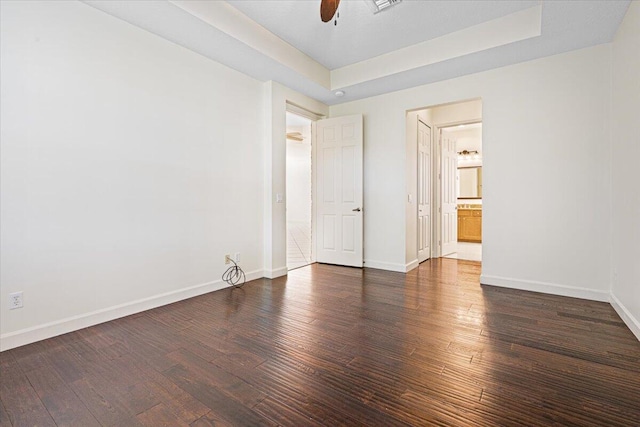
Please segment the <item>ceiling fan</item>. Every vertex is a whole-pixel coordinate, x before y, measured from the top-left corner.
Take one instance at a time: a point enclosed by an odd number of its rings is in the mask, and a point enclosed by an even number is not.
[[[320,13],[322,22],[330,22],[334,17],[339,18],[338,8],[341,0],[321,0]],[[403,0],[366,0],[366,2],[374,14],[376,14],[402,1]],[[337,19],[333,23],[337,25]]]
[[[340,1],[341,0],[321,0],[320,11],[321,18],[322,22],[328,22],[332,20],[337,11]]]

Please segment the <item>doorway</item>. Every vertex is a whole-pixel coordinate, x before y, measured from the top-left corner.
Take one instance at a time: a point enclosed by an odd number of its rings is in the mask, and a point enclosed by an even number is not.
[[[474,121],[440,128],[442,144],[453,148],[455,157],[455,215],[456,231],[453,241],[445,249],[444,244],[442,256],[450,258],[478,261],[482,261],[482,191],[483,185],[482,174],[483,170],[482,153],[482,123]]]
[[[407,169],[407,240],[406,253],[407,271],[431,257],[445,257],[481,261],[482,191],[482,99],[471,100],[428,107],[407,111],[407,157],[414,166]],[[470,184],[465,181],[461,189],[460,178],[466,179],[471,173],[475,173],[476,181]],[[460,193],[473,186],[480,191],[476,194]]]
[[[312,120],[294,113],[286,112],[286,195],[287,267],[287,271],[311,264],[313,260],[312,241],[312,137]]]

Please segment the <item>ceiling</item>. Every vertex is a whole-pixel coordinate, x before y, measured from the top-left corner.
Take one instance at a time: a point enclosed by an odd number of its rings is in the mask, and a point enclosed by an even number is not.
[[[229,4],[331,70],[358,62],[496,18],[538,5],[539,1],[415,1],[407,0],[374,15],[364,0],[342,0],[339,8],[340,16],[336,25],[323,23],[319,18],[319,1],[305,0],[299,1],[229,0]]]
[[[329,105],[362,98],[513,64],[612,41],[631,0],[573,0],[473,1],[405,0],[375,15],[363,0],[341,0],[337,24],[321,22],[319,14],[320,0],[250,0],[206,1],[191,0],[123,1],[86,0],[87,4],[262,81],[274,80]],[[344,97],[335,97],[336,90],[344,91]]]

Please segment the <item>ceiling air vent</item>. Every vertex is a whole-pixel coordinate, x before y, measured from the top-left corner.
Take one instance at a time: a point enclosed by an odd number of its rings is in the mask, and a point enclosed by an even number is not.
[[[367,3],[371,9],[374,14],[378,13],[383,10],[388,8],[401,2],[401,0],[367,0]]]

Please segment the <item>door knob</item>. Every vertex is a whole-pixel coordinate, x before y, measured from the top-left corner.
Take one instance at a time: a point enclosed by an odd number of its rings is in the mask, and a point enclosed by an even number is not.
[[[351,210],[355,212],[360,212],[361,210],[361,208],[359,207]]]

